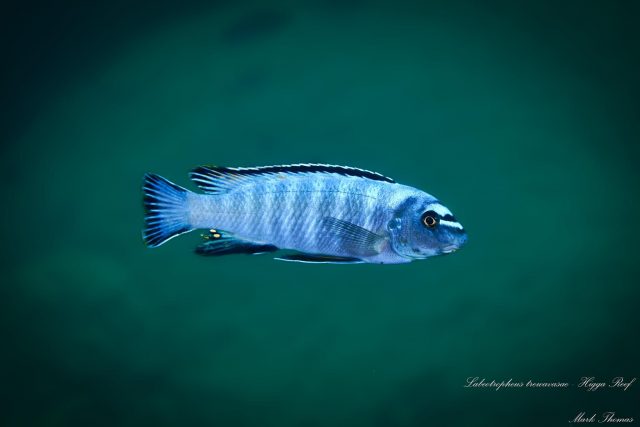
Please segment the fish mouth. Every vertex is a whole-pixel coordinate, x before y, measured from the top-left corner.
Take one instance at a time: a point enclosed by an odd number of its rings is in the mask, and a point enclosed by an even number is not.
[[[442,248],[441,251],[443,254],[447,254],[455,252],[465,245],[467,241],[467,237],[464,233],[460,238],[455,240]]]

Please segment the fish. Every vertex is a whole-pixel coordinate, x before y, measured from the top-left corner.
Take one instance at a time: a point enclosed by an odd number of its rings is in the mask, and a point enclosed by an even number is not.
[[[188,175],[203,193],[197,193],[186,189],[156,174],[146,173],[143,180],[144,227],[142,237],[147,247],[155,248],[173,238],[197,229],[208,230],[202,236],[205,241],[196,247],[195,253],[205,256],[220,256],[232,254],[261,254],[279,251],[275,259],[294,262],[331,264],[399,264],[455,252],[467,242],[467,235],[462,225],[436,197],[410,186],[403,185],[379,173],[352,167],[321,164],[293,164],[287,165],[252,167],[198,166]]]

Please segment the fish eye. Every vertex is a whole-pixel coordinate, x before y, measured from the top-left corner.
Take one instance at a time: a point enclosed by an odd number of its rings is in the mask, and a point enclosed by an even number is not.
[[[437,213],[431,210],[426,212],[422,215],[422,221],[428,228],[432,228],[436,226],[437,225],[439,221],[439,217]]]

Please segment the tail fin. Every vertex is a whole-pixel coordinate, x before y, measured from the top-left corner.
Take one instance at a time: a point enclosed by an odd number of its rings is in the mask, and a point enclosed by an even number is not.
[[[145,174],[143,187],[145,216],[144,215],[145,226],[143,233],[143,240],[148,247],[157,247],[172,238],[192,230],[188,222],[188,213],[186,202],[188,192],[189,191],[155,174]]]

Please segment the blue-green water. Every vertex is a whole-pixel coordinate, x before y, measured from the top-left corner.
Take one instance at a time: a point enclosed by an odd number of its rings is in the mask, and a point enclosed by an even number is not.
[[[2,163],[4,190],[1,229],[2,240],[0,421],[3,425],[82,426],[198,425],[265,426],[564,425],[578,414],[611,411],[638,419],[638,383],[626,391],[464,389],[466,378],[578,382],[579,377],[638,377],[638,173],[639,107],[637,6],[623,2],[448,3],[286,2],[169,5],[120,1],[108,5],[14,6],[5,16],[7,60],[5,64]],[[271,256],[200,258],[191,252],[201,238],[194,232],[151,251],[142,245],[141,178],[150,171],[192,188],[185,174],[198,164],[249,166],[299,162],[342,164],[374,170],[439,196],[456,214],[469,233],[469,244],[456,254],[403,265],[314,266],[272,261]]]

